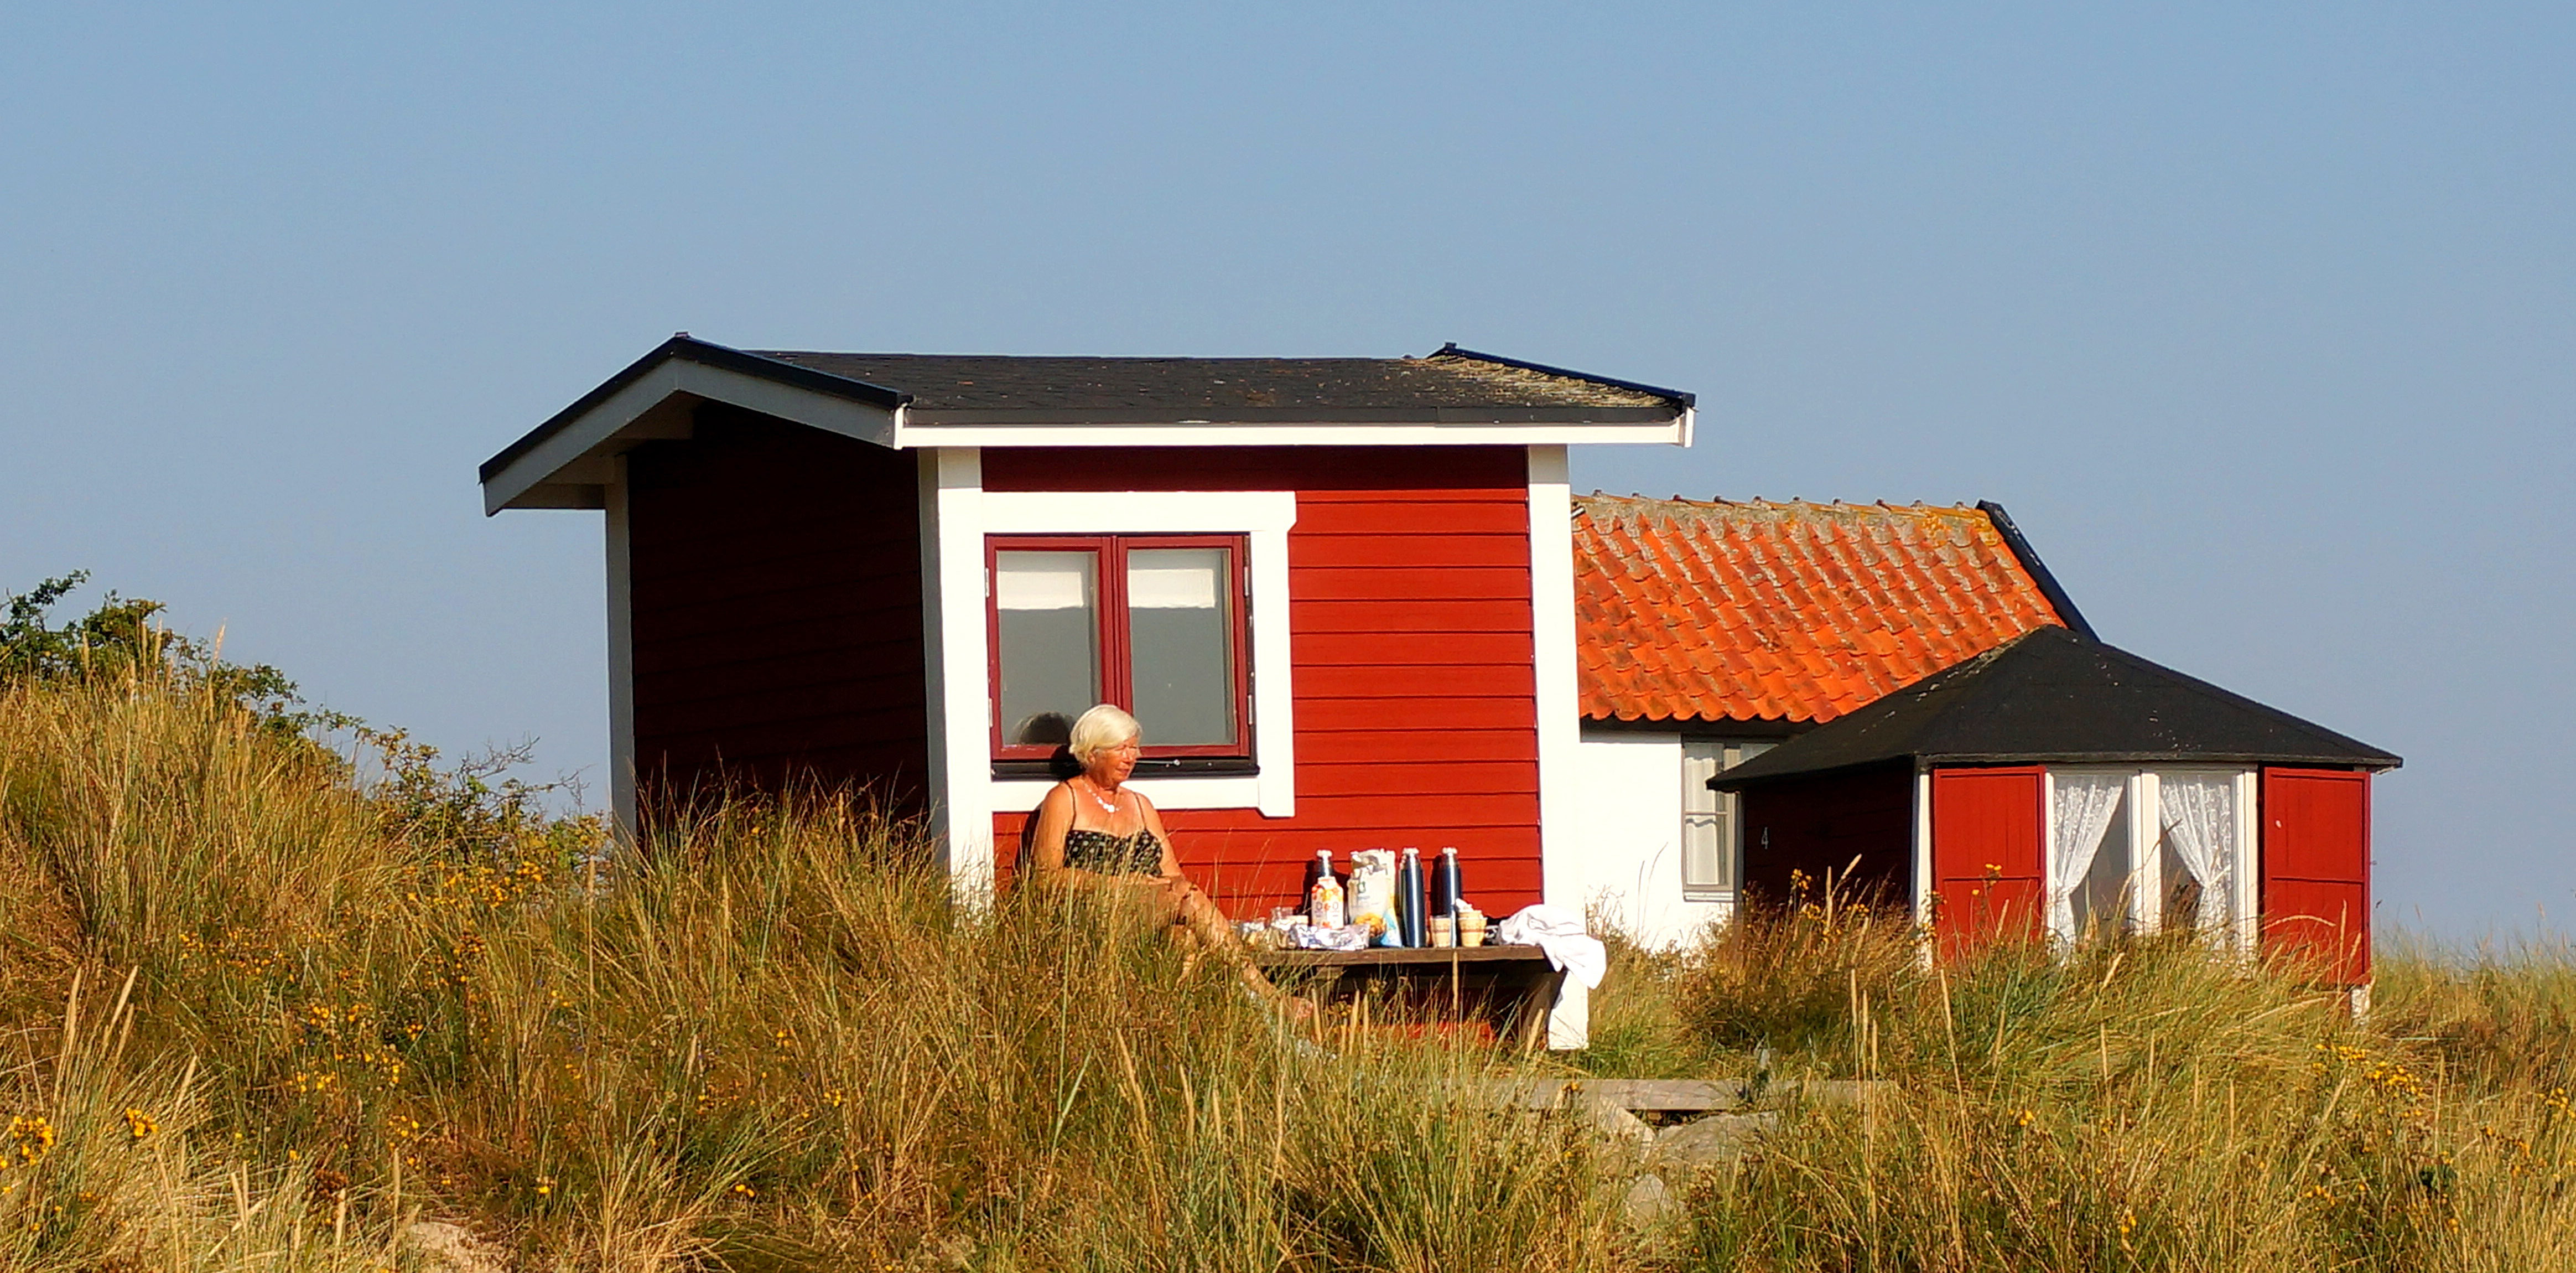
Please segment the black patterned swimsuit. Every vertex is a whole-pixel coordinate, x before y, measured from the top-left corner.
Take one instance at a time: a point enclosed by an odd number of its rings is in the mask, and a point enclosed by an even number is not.
[[[1150,829],[1141,828],[1129,836],[1120,836],[1101,831],[1077,829],[1067,831],[1064,838],[1063,855],[1065,867],[1108,875],[1158,875],[1161,867],[1162,846]]]

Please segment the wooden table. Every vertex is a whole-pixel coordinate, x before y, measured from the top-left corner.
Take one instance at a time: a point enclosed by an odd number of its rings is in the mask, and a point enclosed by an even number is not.
[[[1564,977],[1537,946],[1487,946],[1464,948],[1373,948],[1359,951],[1261,950],[1251,952],[1256,965],[1292,992],[1306,993],[1321,1004],[1359,1003],[1376,1012],[1381,1004],[1395,1020],[1481,1021],[1525,1050],[1545,1045],[1548,1019]]]

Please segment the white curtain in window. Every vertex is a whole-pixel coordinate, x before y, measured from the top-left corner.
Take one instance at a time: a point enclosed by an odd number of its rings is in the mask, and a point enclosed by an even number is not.
[[[2120,804],[2127,780],[2125,775],[2061,773],[2052,775],[2054,790],[2054,830],[2050,851],[2048,887],[2049,922],[2054,932],[2071,938],[2075,933],[2072,899],[2084,883]]]
[[[2201,886],[2198,922],[2204,928],[2221,929],[2232,923],[2237,832],[2233,775],[2223,774],[2168,774],[2159,775],[2160,817],[2165,842]]]

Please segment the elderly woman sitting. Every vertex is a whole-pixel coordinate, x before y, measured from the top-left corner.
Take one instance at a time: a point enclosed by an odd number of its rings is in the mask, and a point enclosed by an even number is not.
[[[1236,945],[1233,927],[1220,909],[1182,874],[1157,809],[1142,793],[1125,787],[1141,752],[1141,726],[1132,716],[1114,705],[1100,704],[1086,711],[1072,726],[1069,749],[1084,771],[1050,789],[1039,805],[1026,852],[1030,876],[1039,881],[1089,884],[1124,890],[1152,905],[1156,915],[1210,946],[1224,951]]]

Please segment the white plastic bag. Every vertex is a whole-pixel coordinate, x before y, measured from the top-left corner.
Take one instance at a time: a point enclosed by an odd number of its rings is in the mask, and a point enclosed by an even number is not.
[[[1349,923],[1355,927],[1367,927],[1373,944],[1379,944],[1396,926],[1395,853],[1387,848],[1355,851],[1349,878]]]

